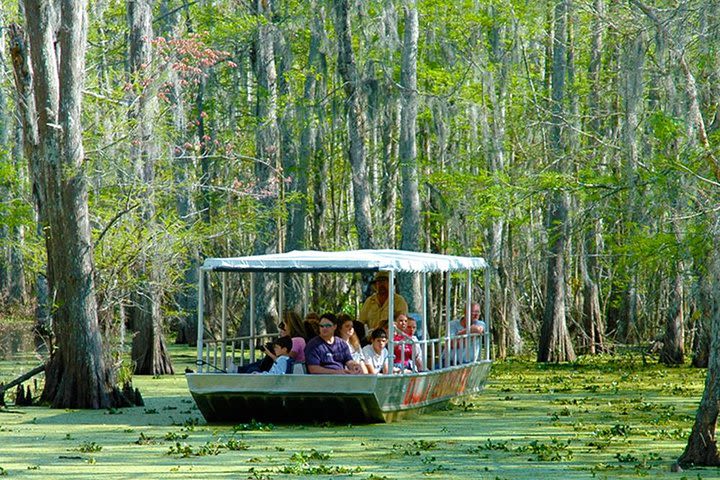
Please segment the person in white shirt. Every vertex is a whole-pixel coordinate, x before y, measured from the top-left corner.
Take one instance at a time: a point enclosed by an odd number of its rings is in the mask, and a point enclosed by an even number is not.
[[[368,371],[371,374],[388,373],[388,352],[386,347],[387,343],[387,334],[383,328],[378,328],[373,330],[370,337],[371,343],[362,348],[364,357],[364,361]]]
[[[465,344],[468,338],[453,338],[456,337],[463,337],[468,333],[481,335],[485,332],[486,326],[484,321],[479,320],[481,309],[479,303],[472,303],[471,308],[470,323],[464,315],[460,320],[455,320],[449,323],[449,335],[451,338],[451,346],[453,350],[449,361],[453,364],[471,362],[477,359],[480,353],[481,345],[480,337],[470,338],[471,344],[471,348],[467,349]]]

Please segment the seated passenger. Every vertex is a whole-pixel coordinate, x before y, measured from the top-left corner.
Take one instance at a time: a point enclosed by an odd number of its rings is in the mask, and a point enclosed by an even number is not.
[[[363,348],[364,361],[369,374],[388,374],[388,352],[386,348],[387,342],[387,333],[381,328],[377,328],[371,332],[371,343]]]
[[[293,345],[291,337],[287,336],[282,336],[273,342],[273,353],[269,354],[274,360],[273,364],[269,371],[260,372],[258,371],[252,373],[261,374],[286,374],[292,365],[292,361],[289,355]]]
[[[347,343],[334,335],[337,328],[337,319],[333,313],[325,313],[320,318],[319,325],[320,335],[308,341],[305,351],[306,366],[309,374],[358,374],[363,372],[360,366],[353,360]]]
[[[368,371],[364,361],[364,356],[360,341],[354,329],[354,321],[349,315],[342,313],[337,316],[338,320],[338,329],[337,336],[347,343],[351,353],[352,358],[360,365],[363,373],[367,374]]]
[[[471,303],[471,319],[469,325],[465,315],[460,319],[450,322],[448,326],[449,330],[448,332],[450,337],[460,337],[468,333],[473,334],[483,334],[485,330],[486,326],[484,321],[479,320],[481,310],[479,303]],[[452,350],[450,360],[451,364],[474,362],[480,355],[481,341],[477,338],[473,338],[469,339],[473,348],[466,349],[466,343],[468,339],[459,338],[451,341]]]
[[[319,334],[319,330],[318,325],[320,317],[317,313],[313,312],[309,312],[306,317],[303,323],[305,332],[306,341],[311,339]]]
[[[407,373],[412,372],[416,370],[413,360],[413,348],[412,339],[406,334],[408,317],[404,313],[399,313],[395,318],[395,331],[393,336],[394,348],[394,367]]]
[[[412,359],[417,370],[418,371],[423,371],[424,369],[423,354],[422,349],[417,336],[416,337],[417,327],[417,321],[415,318],[408,316],[407,323],[407,327],[405,332],[410,338],[413,341],[412,346]]]
[[[366,325],[358,320],[354,320],[353,322],[355,334],[356,334],[359,340],[362,347],[370,343],[369,340],[369,336],[366,327]]]
[[[304,362],[305,360],[304,350],[306,343],[304,328],[299,315],[294,310],[289,310],[284,313],[284,320],[279,326],[280,336],[291,336],[293,345],[289,356],[296,362]]]

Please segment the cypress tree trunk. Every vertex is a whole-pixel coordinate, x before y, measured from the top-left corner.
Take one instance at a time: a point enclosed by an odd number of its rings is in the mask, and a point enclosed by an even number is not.
[[[720,253],[717,247],[720,241],[720,237],[715,235],[710,268],[713,281],[712,295],[713,301],[711,316],[711,340],[709,363],[706,379],[705,389],[696,415],[694,424],[685,450],[678,460],[679,464],[684,467],[691,466],[720,466],[720,457],[717,444],[717,423],[720,406],[720,300]]]
[[[349,144],[349,155],[352,172],[352,178],[354,213],[355,224],[360,248],[374,248],[375,244],[370,211],[371,200],[368,181],[364,142],[364,114],[361,103],[359,81],[352,44],[349,13],[349,0],[334,0],[336,34],[338,45],[338,68],[346,98],[345,106],[347,115]]]
[[[154,237],[155,209],[153,195],[153,188],[157,150],[154,143],[154,123],[157,119],[157,102],[155,90],[150,82],[146,87],[144,73],[152,63],[152,10],[148,0],[129,0],[127,4],[127,14],[130,32],[129,45],[130,76],[137,96],[128,115],[135,129],[131,152],[131,158],[142,201],[141,219],[150,239]],[[132,342],[131,356],[136,374],[158,375],[174,373],[164,338],[161,305],[162,265],[143,245],[135,269],[139,281],[135,290],[131,295],[131,304],[128,309],[129,320],[135,333]]]
[[[28,28],[31,62],[27,62],[24,39],[18,27],[13,28],[13,58],[16,82],[21,95],[34,94],[34,105],[22,105],[22,116],[25,120],[25,144],[36,151],[29,157],[40,217],[44,230],[47,250],[49,287],[55,299],[53,330],[57,343],[46,368],[46,380],[41,399],[57,408],[103,408],[126,405],[127,401],[114,384],[114,375],[104,356],[97,315],[86,181],[82,140],[81,111],[82,89],[84,76],[87,22],[86,3],[82,0],[62,0],[59,4],[59,25],[54,25],[53,5],[42,0],[30,0],[25,3],[25,18]]]
[[[682,261],[680,266],[674,276],[670,294],[668,311],[666,314],[666,325],[665,334],[663,340],[663,347],[660,353],[660,360],[667,365],[682,365],[684,362],[684,327],[683,323],[684,319],[684,293],[682,272]]]
[[[575,353],[570,339],[566,321],[566,303],[565,260],[567,236],[568,198],[564,191],[556,191],[549,196],[547,204],[546,223],[549,245],[546,278],[545,306],[537,359],[541,362],[575,361]],[[566,24],[569,0],[558,0],[555,7],[552,73],[550,150],[555,157],[560,172],[564,172],[565,154],[562,133],[564,119],[563,108],[566,68],[566,53],[567,31]]]
[[[256,133],[256,152],[255,173],[261,210],[262,219],[254,242],[253,253],[257,255],[261,254],[276,253],[278,249],[278,235],[274,209],[279,189],[277,174],[279,165],[279,156],[280,134],[278,124],[278,93],[274,43],[274,25],[270,22],[271,7],[269,3],[258,5],[257,15],[266,17],[259,24],[255,44],[255,72],[257,80],[257,94],[256,115],[259,123]],[[276,285],[273,274],[255,274],[256,312],[257,332],[264,333],[277,311],[275,299]]]
[[[405,7],[405,27],[401,74],[401,122],[399,152],[402,177],[402,205],[401,250],[419,251],[421,227],[420,220],[420,203],[418,185],[416,134],[417,110],[417,65],[418,43],[418,16],[417,7],[414,0],[410,0]],[[420,276],[415,274],[400,276],[400,291],[408,303],[411,312],[422,311],[422,302]]]

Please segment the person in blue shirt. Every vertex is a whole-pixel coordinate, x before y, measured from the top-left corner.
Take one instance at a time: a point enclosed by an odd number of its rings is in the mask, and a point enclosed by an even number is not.
[[[274,361],[272,366],[269,371],[263,372],[254,372],[252,373],[271,374],[283,374],[287,373],[289,365],[291,361],[289,354],[293,347],[292,338],[288,336],[282,336],[273,342],[273,351]]]
[[[308,342],[305,349],[305,360],[308,373],[313,374],[362,374],[361,366],[353,359],[347,343],[335,335],[337,327],[337,319],[333,313],[326,313],[321,316],[319,322],[319,335]]]

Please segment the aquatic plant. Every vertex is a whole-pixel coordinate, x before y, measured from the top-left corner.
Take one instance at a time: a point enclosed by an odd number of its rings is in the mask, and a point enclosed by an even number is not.
[[[93,453],[101,451],[103,447],[95,442],[86,442],[79,445],[76,450],[81,452],[84,453]]]

